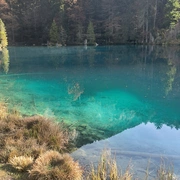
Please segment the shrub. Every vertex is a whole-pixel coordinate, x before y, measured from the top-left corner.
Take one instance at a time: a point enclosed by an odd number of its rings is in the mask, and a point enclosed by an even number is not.
[[[33,159],[30,155],[30,157],[25,156],[21,156],[17,157],[15,156],[9,159],[9,163],[16,169],[20,171],[26,171],[29,167],[30,169],[30,167],[33,163]]]
[[[82,176],[82,171],[78,163],[78,162],[73,161],[73,159],[67,154],[60,154],[59,152],[50,150],[43,154],[38,158],[36,160],[32,168],[33,169],[29,171],[30,175],[30,179],[37,180],[45,180],[43,179],[50,180],[54,179],[67,180],[80,180]]]
[[[31,117],[28,117],[24,119],[27,124],[28,134],[25,135],[27,135],[36,139],[37,139],[38,143],[42,144],[45,143],[46,143],[49,149],[57,150],[60,151],[66,148],[66,144],[67,145],[69,140],[67,131],[63,130],[59,124],[51,119],[49,119],[39,116],[35,116]]]
[[[68,145],[69,137],[68,132],[62,128],[58,123],[50,119],[40,116],[25,117],[21,117],[17,112],[18,111],[13,111],[11,114],[9,113],[5,103],[0,103],[0,162],[7,162],[9,158],[16,156],[30,156],[35,159],[42,153],[50,149],[55,150],[61,151],[66,149]]]

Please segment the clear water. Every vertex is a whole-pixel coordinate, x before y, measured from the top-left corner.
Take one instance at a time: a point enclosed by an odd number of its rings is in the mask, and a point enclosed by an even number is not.
[[[97,140],[101,140],[126,131],[135,129],[143,124],[142,129],[146,128],[150,122],[156,130],[158,128],[157,138],[165,134],[162,127],[166,126],[170,128],[168,137],[173,140],[167,139],[166,143],[171,147],[174,137],[170,135],[175,129],[177,133],[180,126],[180,71],[180,52],[179,47],[141,46],[121,46],[87,47],[63,47],[59,48],[37,47],[9,47],[9,64],[7,59],[1,56],[0,91],[0,99],[8,102],[11,108],[17,108],[22,114],[27,115],[41,114],[47,116],[53,116],[57,117],[59,121],[63,120],[67,123],[79,133],[79,138],[77,141],[79,147]],[[178,141],[176,141],[177,147],[177,152],[179,153]],[[128,148],[132,145],[129,140]],[[145,137],[146,131],[141,135]],[[137,136],[138,131],[134,132]]]

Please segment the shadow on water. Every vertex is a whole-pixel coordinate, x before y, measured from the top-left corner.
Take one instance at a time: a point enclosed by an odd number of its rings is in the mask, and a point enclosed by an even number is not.
[[[70,129],[75,129],[79,135],[77,139],[77,143],[78,147],[96,140],[104,139],[141,124],[150,122],[155,124],[156,128],[160,129],[164,124],[179,129],[180,121],[180,114],[179,110],[180,104],[180,76],[179,72],[180,64],[179,58],[180,51],[178,47],[144,46],[119,46],[89,47],[85,48],[83,47],[63,47],[59,48],[37,47],[13,47],[9,48],[10,60],[10,69],[9,66],[9,60],[8,49],[1,53],[1,68],[6,74],[1,74],[0,81],[0,98],[8,101],[11,107],[16,106],[23,114],[27,115],[40,114],[48,116],[56,116],[61,121],[65,121],[68,125]]]

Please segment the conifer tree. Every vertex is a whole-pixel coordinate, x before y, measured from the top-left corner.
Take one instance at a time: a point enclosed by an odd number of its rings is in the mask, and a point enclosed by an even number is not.
[[[62,45],[65,45],[66,43],[67,35],[65,30],[62,25],[61,27],[60,25],[59,34],[59,40]]]
[[[0,21],[0,48],[4,48],[7,47],[8,43],[6,29],[4,24],[1,18]]]
[[[87,31],[87,35],[88,45],[95,45],[95,36],[93,24],[90,20]]]
[[[57,43],[58,41],[58,28],[55,21],[53,20],[50,30],[49,35],[51,44],[52,43]]]
[[[82,24],[78,24],[77,28],[76,39],[77,43],[82,44],[83,42],[83,28]]]

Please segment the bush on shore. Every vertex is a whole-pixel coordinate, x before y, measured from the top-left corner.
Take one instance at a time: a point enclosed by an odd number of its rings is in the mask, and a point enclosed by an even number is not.
[[[46,118],[41,116],[23,117],[15,110],[10,113],[5,103],[0,103],[0,179],[29,180],[93,180],[133,180],[133,175],[129,166],[124,173],[118,170],[115,158],[111,158],[110,154],[106,150],[102,154],[98,165],[95,169],[93,166],[88,176],[83,177],[83,171],[78,162],[75,162],[69,154],[64,153],[68,151],[69,143],[75,136],[70,133],[64,128],[63,124],[58,124],[55,120]],[[174,174],[172,169],[168,169],[162,164],[158,170],[156,180],[178,180]],[[144,179],[148,179],[148,169]]]
[[[41,116],[23,117],[16,111],[9,112],[7,107],[5,103],[0,103],[0,163],[9,164],[13,168],[14,176],[18,173],[18,178],[25,174],[25,179],[50,179],[73,180],[77,180],[81,179],[82,171],[77,161],[76,163],[67,153],[68,151],[69,140],[71,139],[70,134],[66,129],[64,129],[62,124],[57,122],[53,119],[49,119]]]

